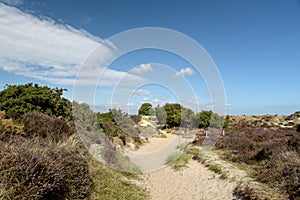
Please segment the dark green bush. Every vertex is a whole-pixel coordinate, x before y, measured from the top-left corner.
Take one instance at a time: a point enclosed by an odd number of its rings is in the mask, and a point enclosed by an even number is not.
[[[20,137],[13,137],[7,142],[0,144],[0,199],[83,199],[88,197],[90,188],[92,183],[89,174],[87,162],[81,155],[57,144],[53,143],[47,143],[39,138],[28,139]]]
[[[61,96],[66,89],[52,88],[45,86],[40,86],[37,84],[29,83],[24,85],[6,85],[6,88],[2,91],[0,91],[0,110],[9,111],[15,113],[24,114],[28,112],[38,111],[49,115],[60,116],[70,119],[72,118],[72,113],[71,109],[72,107],[71,102]]]
[[[147,116],[151,115],[151,112],[153,112],[152,104],[150,103],[143,103],[139,109],[138,111],[138,115],[149,115]]]

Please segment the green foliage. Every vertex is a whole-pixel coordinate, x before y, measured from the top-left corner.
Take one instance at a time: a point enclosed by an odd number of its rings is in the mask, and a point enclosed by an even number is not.
[[[119,109],[110,109],[110,111],[113,117],[113,119],[117,124],[119,126],[125,125],[129,125],[133,126],[134,124],[133,120],[132,120],[128,114],[128,113],[123,112]]]
[[[180,126],[181,120],[181,105],[176,103],[173,104],[167,103],[164,105],[164,109],[165,111],[167,116],[166,119],[166,123],[167,127],[175,127]]]
[[[177,103],[167,103],[162,107],[158,106],[154,109],[159,126],[160,125],[165,125],[167,129],[168,128],[177,127],[179,126],[187,128],[197,128],[195,127],[204,128],[210,127],[214,128],[218,128],[227,127],[229,123],[229,116],[227,116],[225,120],[224,117],[223,117],[211,111],[201,111],[200,113],[196,114],[190,109],[184,107]]]
[[[222,173],[222,169],[220,165],[208,164],[208,169],[218,174],[221,174]]]
[[[132,200],[144,200],[149,198],[148,194],[146,191],[130,181],[128,180],[137,179],[140,175],[135,173],[134,174],[130,173],[121,172],[108,167],[104,165],[90,156],[91,164],[90,170],[93,181],[93,185],[90,198],[88,199],[92,199],[99,200],[97,199],[110,200],[108,199],[125,200],[129,199]]]
[[[159,105],[154,109],[155,111],[156,118],[157,120],[159,125],[164,125],[166,122],[167,114],[164,108],[165,107],[160,107]]]
[[[96,131],[98,128],[97,114],[95,113],[91,110],[89,105],[85,103],[81,103],[73,102],[73,115],[74,121],[76,125],[76,129],[78,129],[81,131]]]
[[[217,114],[212,112],[211,114],[210,125],[211,128],[222,128],[224,123],[224,117],[220,116]]]
[[[0,110],[10,111],[22,114],[35,111],[41,112],[50,115],[58,116],[62,116],[67,118],[71,118],[71,103],[66,99],[62,97],[64,89],[55,88],[51,88],[46,86],[40,86],[36,84],[29,83],[24,85],[6,85],[6,88],[0,92]]]
[[[184,127],[188,128],[197,127],[199,122],[197,115],[195,115],[193,111],[190,109],[182,107],[181,112],[181,126]]]
[[[119,132],[119,128],[116,123],[114,119],[112,111],[110,110],[109,112],[105,113],[97,113],[97,119],[100,126],[104,132],[106,136],[110,137],[110,138],[118,136],[120,134]]]
[[[209,128],[207,127],[216,128],[220,128],[224,127],[224,117],[220,116],[216,113],[214,113],[211,111],[200,111],[202,112],[198,113],[198,116],[200,120],[199,123],[199,128]],[[228,119],[227,118],[229,124],[229,117]]]
[[[230,121],[230,117],[231,116],[227,115],[226,116],[223,127],[226,128],[228,128]]]
[[[196,160],[200,158],[200,149],[195,147],[192,147],[187,149],[187,153],[188,153],[193,156],[191,157]]]
[[[150,103],[143,103],[139,109],[138,111],[138,115],[148,115],[146,116],[152,115],[150,114],[154,112],[153,111],[152,104]]]
[[[202,111],[199,113],[198,114],[200,120],[199,121],[199,128],[205,128],[209,127],[210,123],[211,115],[212,115],[212,111]]]
[[[167,158],[166,163],[167,164],[171,166],[175,171],[179,171],[184,169],[182,168],[186,168],[189,161],[191,157],[190,155],[184,152],[176,151],[175,151]]]

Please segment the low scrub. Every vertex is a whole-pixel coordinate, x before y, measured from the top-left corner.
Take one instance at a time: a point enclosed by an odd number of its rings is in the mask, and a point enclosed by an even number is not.
[[[236,162],[242,164],[247,164],[250,174],[255,178],[273,187],[279,188],[282,193],[287,194],[291,200],[299,199],[300,195],[300,135],[294,129],[266,128],[255,128],[247,126],[239,126],[224,130],[226,135],[220,137],[216,144],[217,149],[223,150],[223,158],[232,162]],[[196,144],[202,144],[205,137],[200,131],[193,143]]]
[[[29,138],[35,137],[37,136],[42,138],[46,138],[51,141],[57,142],[70,136],[74,131],[67,123],[64,119],[56,117],[49,116],[40,112],[29,112],[31,113],[26,113],[23,117],[24,128],[25,136]]]
[[[88,197],[92,182],[88,170],[88,165],[86,161],[81,155],[55,143],[46,142],[42,139],[37,137],[30,139],[19,137],[13,137],[7,142],[1,144],[0,149],[0,175],[1,179],[0,184],[0,199],[84,199]]]

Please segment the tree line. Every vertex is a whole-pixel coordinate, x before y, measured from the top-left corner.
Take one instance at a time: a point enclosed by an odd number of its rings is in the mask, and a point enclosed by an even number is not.
[[[211,111],[203,111],[196,113],[190,109],[186,108],[181,105],[177,103],[167,103],[163,106],[159,105],[153,108],[152,103],[143,103],[138,111],[138,115],[149,115],[156,116],[159,125],[163,125],[168,128],[175,127],[180,127],[178,126],[189,128],[205,128],[209,127],[216,128],[224,128],[228,127],[229,121],[229,114],[225,117]]]

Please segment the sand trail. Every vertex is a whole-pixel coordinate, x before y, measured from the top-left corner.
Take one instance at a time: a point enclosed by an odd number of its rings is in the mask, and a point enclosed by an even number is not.
[[[159,169],[144,173],[141,180],[136,183],[150,192],[151,199],[156,200],[207,200],[205,199],[214,200],[233,200],[233,191],[236,186],[236,183],[220,179],[217,175],[202,164],[197,161],[191,160],[187,167],[180,171],[175,171],[169,166],[160,167]],[[162,164],[161,161],[165,162],[165,156],[170,150],[174,150],[174,147],[180,143],[180,139],[175,135],[168,135],[168,138],[150,138],[149,142],[136,151],[137,154],[152,155],[151,159],[149,161],[149,157],[139,161],[146,162],[146,166],[153,164],[152,167],[156,164]],[[166,149],[169,150],[165,152],[160,149]],[[164,160],[160,160],[163,156]],[[160,156],[154,154],[156,153],[160,155]]]

